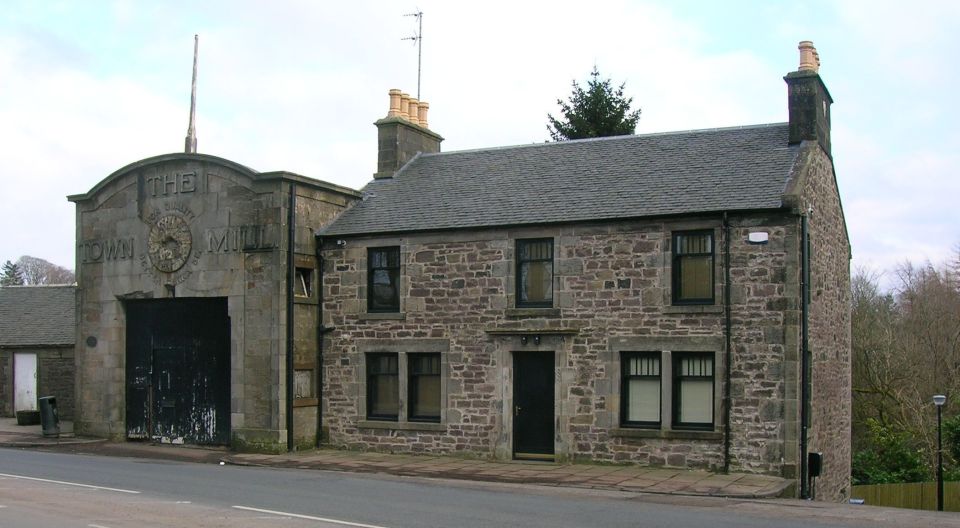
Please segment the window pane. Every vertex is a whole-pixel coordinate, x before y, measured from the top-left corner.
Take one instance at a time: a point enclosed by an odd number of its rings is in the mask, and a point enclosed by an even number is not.
[[[399,408],[399,390],[398,377],[394,374],[392,375],[378,375],[372,376],[368,382],[372,384],[370,391],[371,396],[370,409],[370,414],[374,416],[386,416],[397,417]]]
[[[521,292],[521,300],[532,302],[547,302],[552,300],[552,262],[529,262],[521,265],[521,279],[522,283]]]
[[[440,368],[440,360],[439,355],[411,355],[409,359],[412,374],[417,375],[439,375]]]
[[[517,247],[517,300],[518,304],[541,305],[552,305],[553,269],[553,239],[545,240],[517,240]]]
[[[440,414],[440,377],[431,375],[429,376],[418,376],[411,382],[415,383],[412,417],[419,418],[425,418],[434,417],[439,418]]]
[[[368,309],[372,311],[399,311],[399,277],[400,273],[399,246],[389,248],[368,248]]]
[[[399,296],[396,278],[398,274],[397,270],[374,270],[372,273],[372,287],[371,308],[377,309],[399,308]]]
[[[712,286],[713,256],[685,256],[676,262],[680,266],[679,277],[679,299],[708,299],[713,297]]]
[[[441,396],[440,385],[440,354],[410,354],[408,358],[409,370],[409,402],[410,408],[409,419],[416,420],[440,421]]]
[[[706,233],[690,235],[677,235],[677,254],[695,254],[712,253],[712,235]]]
[[[660,422],[660,384],[659,379],[630,379],[627,384],[629,395],[627,414],[627,420],[633,422]]]
[[[397,354],[387,353],[367,354],[367,386],[368,406],[367,410],[368,416],[376,418],[397,419],[399,408],[399,392],[398,359]]]
[[[630,358],[628,366],[628,375],[633,376],[660,376],[660,359],[656,357],[645,356],[643,357],[636,357]]]
[[[678,421],[684,423],[712,423],[713,417],[713,383],[712,378],[699,379],[698,378],[680,380],[680,405],[678,413]]]

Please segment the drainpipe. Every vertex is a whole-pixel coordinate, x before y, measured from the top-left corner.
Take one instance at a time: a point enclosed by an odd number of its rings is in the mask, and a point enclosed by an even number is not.
[[[730,260],[730,226],[727,212],[723,211],[722,219],[724,246],[724,291],[725,335],[724,406],[723,420],[724,426],[724,453],[723,472],[729,474],[731,454],[731,436],[730,425],[732,400],[731,393],[732,347],[731,281]]]
[[[316,387],[317,403],[316,434],[315,446],[319,448],[322,444],[322,434],[323,412],[322,407],[324,372],[323,356],[324,346],[323,342],[325,331],[323,324],[324,282],[324,260],[322,254],[323,238],[319,235],[315,235],[315,250],[318,273],[318,279],[316,284],[318,308],[317,323],[317,355],[316,359],[317,371]]]
[[[801,469],[801,499],[810,499],[807,458],[808,444],[808,431],[810,418],[811,378],[811,367],[808,330],[809,325],[810,283],[810,264],[808,218],[805,213],[801,218],[801,280],[802,294],[801,317],[801,409],[800,463]]]
[[[294,377],[294,299],[295,261],[294,257],[295,247],[295,218],[296,196],[296,184],[291,182],[289,187],[288,224],[288,244],[286,280],[287,284],[287,299],[286,322],[287,331],[286,340],[286,387],[287,447],[288,451],[294,451],[294,421],[293,417]]]

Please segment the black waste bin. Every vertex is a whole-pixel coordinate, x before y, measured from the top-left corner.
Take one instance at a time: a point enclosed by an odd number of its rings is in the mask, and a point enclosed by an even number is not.
[[[38,398],[39,403],[42,429],[42,433],[44,437],[59,437],[60,432],[59,423],[59,418],[57,409],[56,398],[52,396]]]

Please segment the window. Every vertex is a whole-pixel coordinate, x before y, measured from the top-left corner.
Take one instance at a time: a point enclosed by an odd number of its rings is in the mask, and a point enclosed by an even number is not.
[[[672,287],[674,304],[712,304],[714,300],[714,274],[713,235],[712,231],[674,232],[673,239]]]
[[[367,379],[367,417],[372,419],[397,421],[399,414],[399,396],[398,355],[394,353],[370,353],[366,355]]]
[[[295,279],[294,290],[295,296],[302,297],[310,297],[312,292],[311,287],[313,269],[298,267],[295,270]]]
[[[517,240],[517,307],[552,307],[553,303],[553,239],[528,239],[526,240]]]
[[[440,354],[408,354],[409,411],[408,418],[411,421],[440,422],[441,399]]]
[[[661,354],[657,352],[621,352],[621,424],[626,426],[653,427],[659,427],[661,420]]]
[[[381,248],[368,248],[368,312],[400,312],[399,291],[400,261],[400,251],[398,246]]]
[[[714,395],[714,355],[709,353],[674,352],[673,357],[674,376],[673,383],[673,424],[675,428],[702,429],[713,429]]]

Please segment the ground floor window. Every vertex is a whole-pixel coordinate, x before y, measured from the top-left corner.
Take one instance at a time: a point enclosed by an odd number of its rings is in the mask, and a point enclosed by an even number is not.
[[[440,422],[441,399],[440,354],[436,353],[428,354],[408,354],[408,365],[409,375],[408,379],[409,391],[409,406],[408,416],[411,421]]]
[[[703,429],[712,429],[714,424],[713,414],[714,408],[714,359],[712,353],[679,353],[673,353],[674,377],[674,400],[673,404],[674,418],[674,427],[680,428]]]
[[[364,374],[366,401],[365,405],[366,419],[373,421],[414,422],[429,424],[442,422],[444,380],[442,353],[438,352],[404,351],[402,346],[399,351],[392,352],[380,351],[366,352]]]
[[[620,426],[628,428],[669,429],[712,431],[715,427],[715,352],[659,351],[621,351],[619,359],[620,377]]]
[[[367,417],[372,419],[397,421],[399,417],[399,382],[398,353],[369,353],[367,357]]]
[[[661,360],[659,352],[622,352],[622,373],[621,422],[626,425],[645,427],[659,427],[661,421],[660,417],[661,399]]]

